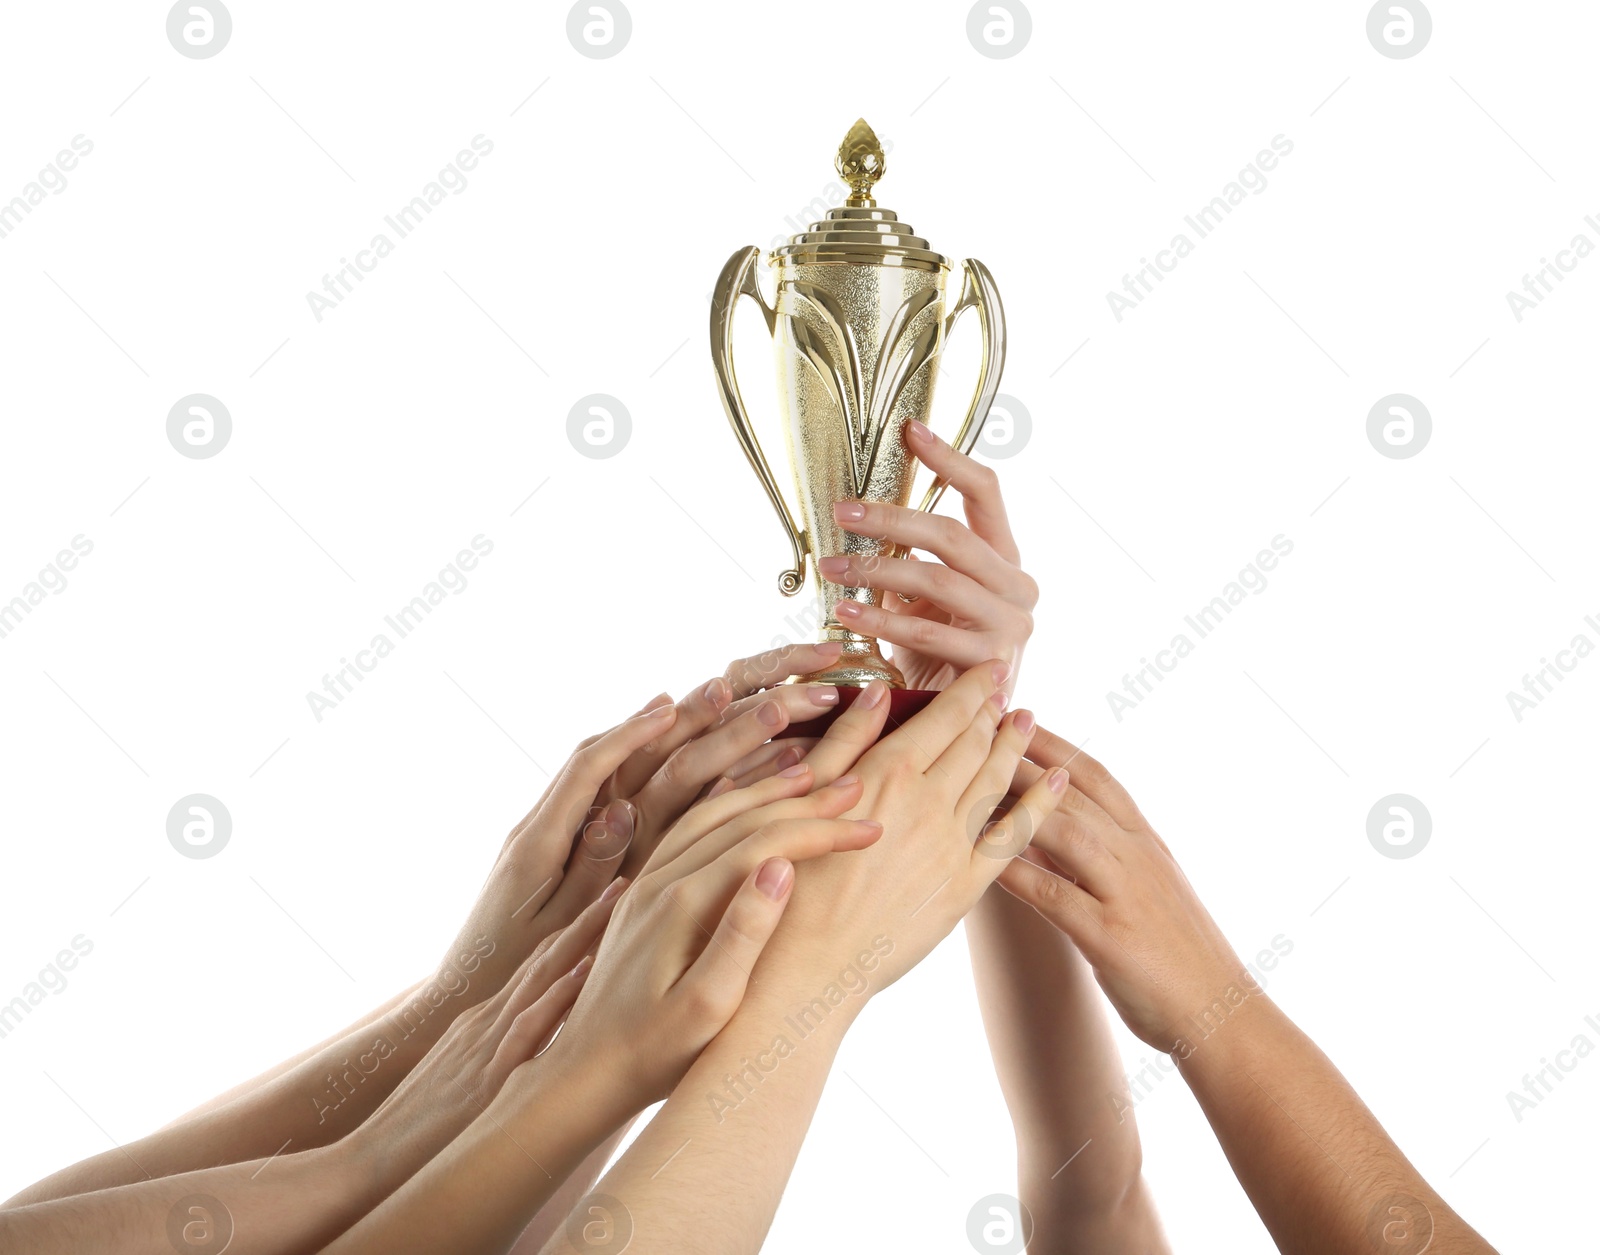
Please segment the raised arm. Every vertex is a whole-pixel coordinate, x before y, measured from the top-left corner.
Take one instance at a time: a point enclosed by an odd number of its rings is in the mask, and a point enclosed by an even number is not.
[[[997,1074],[1015,1130],[1020,1199],[1032,1215],[1034,1255],[1060,1250],[1159,1255],[1167,1249],[1150,1193],[1141,1176],[1142,1156],[1137,1126],[1128,1108],[1120,1112],[1104,1097],[1126,1086],[1102,997],[1074,944],[1025,905],[996,888],[986,893],[964,921],[977,995]],[[960,669],[992,656],[1012,663],[1011,689],[1032,631],[1040,589],[1023,567],[996,472],[950,447],[920,424],[907,425],[909,450],[960,494],[966,523],[889,505],[841,503],[863,514],[849,528],[925,552],[932,560],[824,558],[822,573],[844,585],[866,584],[889,592],[884,611],[841,602],[841,613],[854,612],[864,628],[894,643],[894,658],[915,687],[942,688]]]
[[[1012,860],[1000,882],[1074,940],[1127,1026],[1147,1044],[1171,1054],[1201,1105],[1231,1165],[1280,1250],[1307,1255],[1338,1255],[1367,1250],[1428,1251],[1436,1255],[1465,1255],[1492,1250],[1411,1164],[1328,1058],[1276,1006],[1236,955],[1163,843],[1124,790],[1100,764],[1041,729],[1029,754],[1044,763],[1071,760],[1072,784],[1055,819],[1036,833],[1027,857]]]
[[[1005,664],[985,663],[964,676],[922,713],[869,750],[852,769],[863,795],[850,813],[880,820],[885,834],[873,847],[848,857],[826,856],[800,867],[790,908],[754,971],[750,992],[728,1026],[713,1040],[652,1122],[599,1183],[595,1224],[628,1224],[641,1251],[722,1255],[758,1251],[790,1173],[842,1037],[866,1001],[923,958],[979,897],[1033,825],[1054,806],[1065,777],[1044,779],[976,842],[1018,761],[1033,723],[1025,711],[1003,719]],[[880,732],[888,705],[882,685],[873,685],[834,725],[806,759],[819,783],[835,779]],[[582,1224],[572,1223],[547,1246],[547,1253],[585,1255]]]

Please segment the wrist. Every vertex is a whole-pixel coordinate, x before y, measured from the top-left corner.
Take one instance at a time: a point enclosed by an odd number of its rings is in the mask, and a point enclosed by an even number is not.
[[[1176,1031],[1170,1053],[1190,1086],[1212,1077],[1241,1075],[1260,1052],[1264,1039],[1286,1018],[1258,983],[1250,982],[1248,986],[1242,983],[1228,987],[1237,990],[1235,997],[1214,999],[1204,1012],[1189,1017]]]

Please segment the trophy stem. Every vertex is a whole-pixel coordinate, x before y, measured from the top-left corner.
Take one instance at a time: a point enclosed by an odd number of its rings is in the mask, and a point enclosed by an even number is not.
[[[820,636],[820,643],[838,642],[844,646],[840,658],[831,666],[809,674],[790,676],[786,683],[805,683],[834,685],[843,688],[863,688],[873,680],[881,680],[893,690],[905,689],[905,677],[894,664],[882,656],[877,639],[858,634],[836,623],[825,624]]]

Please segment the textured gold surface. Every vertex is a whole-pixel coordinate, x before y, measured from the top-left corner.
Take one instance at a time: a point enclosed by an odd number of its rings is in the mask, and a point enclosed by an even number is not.
[[[973,259],[963,264],[961,293],[947,313],[945,299],[950,263],[889,211],[877,208],[869,192],[884,171],[883,154],[869,126],[858,120],[841,146],[835,166],[852,186],[852,197],[772,255],[777,291],[775,306],[767,305],[755,277],[758,248],[740,249],[725,266],[714,291],[710,327],[713,364],[723,405],[738,438],[790,540],[795,565],[780,575],[780,589],[792,596],[810,579],[822,613],[821,640],[844,642],[844,653],[836,666],[792,681],[863,686],[875,677],[904,688],[903,676],[882,656],[875,639],[852,632],[838,621],[835,608],[846,598],[876,607],[878,591],[833,585],[811,571],[810,559],[833,554],[894,555],[894,546],[845,531],[833,518],[834,502],[853,499],[908,505],[916,465],[904,443],[904,424],[929,417],[940,351],[957,317],[970,307],[979,310],[982,344],[979,378],[967,413],[952,443],[963,452],[971,451],[998,387],[1005,353],[1004,315],[988,269]],[[792,514],[745,410],[732,361],[732,315],[739,296],[755,299],[774,338],[779,393],[799,514]],[[936,478],[917,508],[931,510],[946,486]]]

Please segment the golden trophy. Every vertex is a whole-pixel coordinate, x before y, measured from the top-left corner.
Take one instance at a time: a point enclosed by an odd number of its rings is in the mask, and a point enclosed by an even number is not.
[[[851,191],[842,205],[771,254],[776,301],[768,306],[758,282],[759,247],[743,247],[727,262],[715,286],[710,319],[711,353],[722,403],[741,446],[775,510],[792,546],[793,565],[780,575],[780,589],[792,597],[813,578],[820,612],[820,642],[842,642],[843,653],[833,666],[788,681],[840,685],[842,706],[872,679],[882,679],[893,691],[892,717],[906,717],[932,696],[907,692],[903,675],[881,652],[877,640],[841,625],[834,608],[845,598],[876,607],[879,591],[831,584],[814,572],[814,559],[834,553],[900,557],[899,546],[849,533],[833,517],[834,502],[851,499],[909,505],[916,465],[902,437],[906,422],[928,420],[941,353],[955,321],[970,307],[978,310],[982,340],[979,376],[970,405],[952,443],[965,454],[975,444],[999,386],[1005,351],[1004,313],[992,276],[980,261],[963,263],[960,295],[947,307],[946,281],[953,264],[873,199],[873,187],[885,173],[885,156],[871,127],[859,119],[846,135],[834,164]],[[774,342],[780,401],[799,510],[797,524],[749,420],[732,363],[733,314],[741,295],[756,301]],[[936,477],[917,508],[931,511],[947,485]]]

